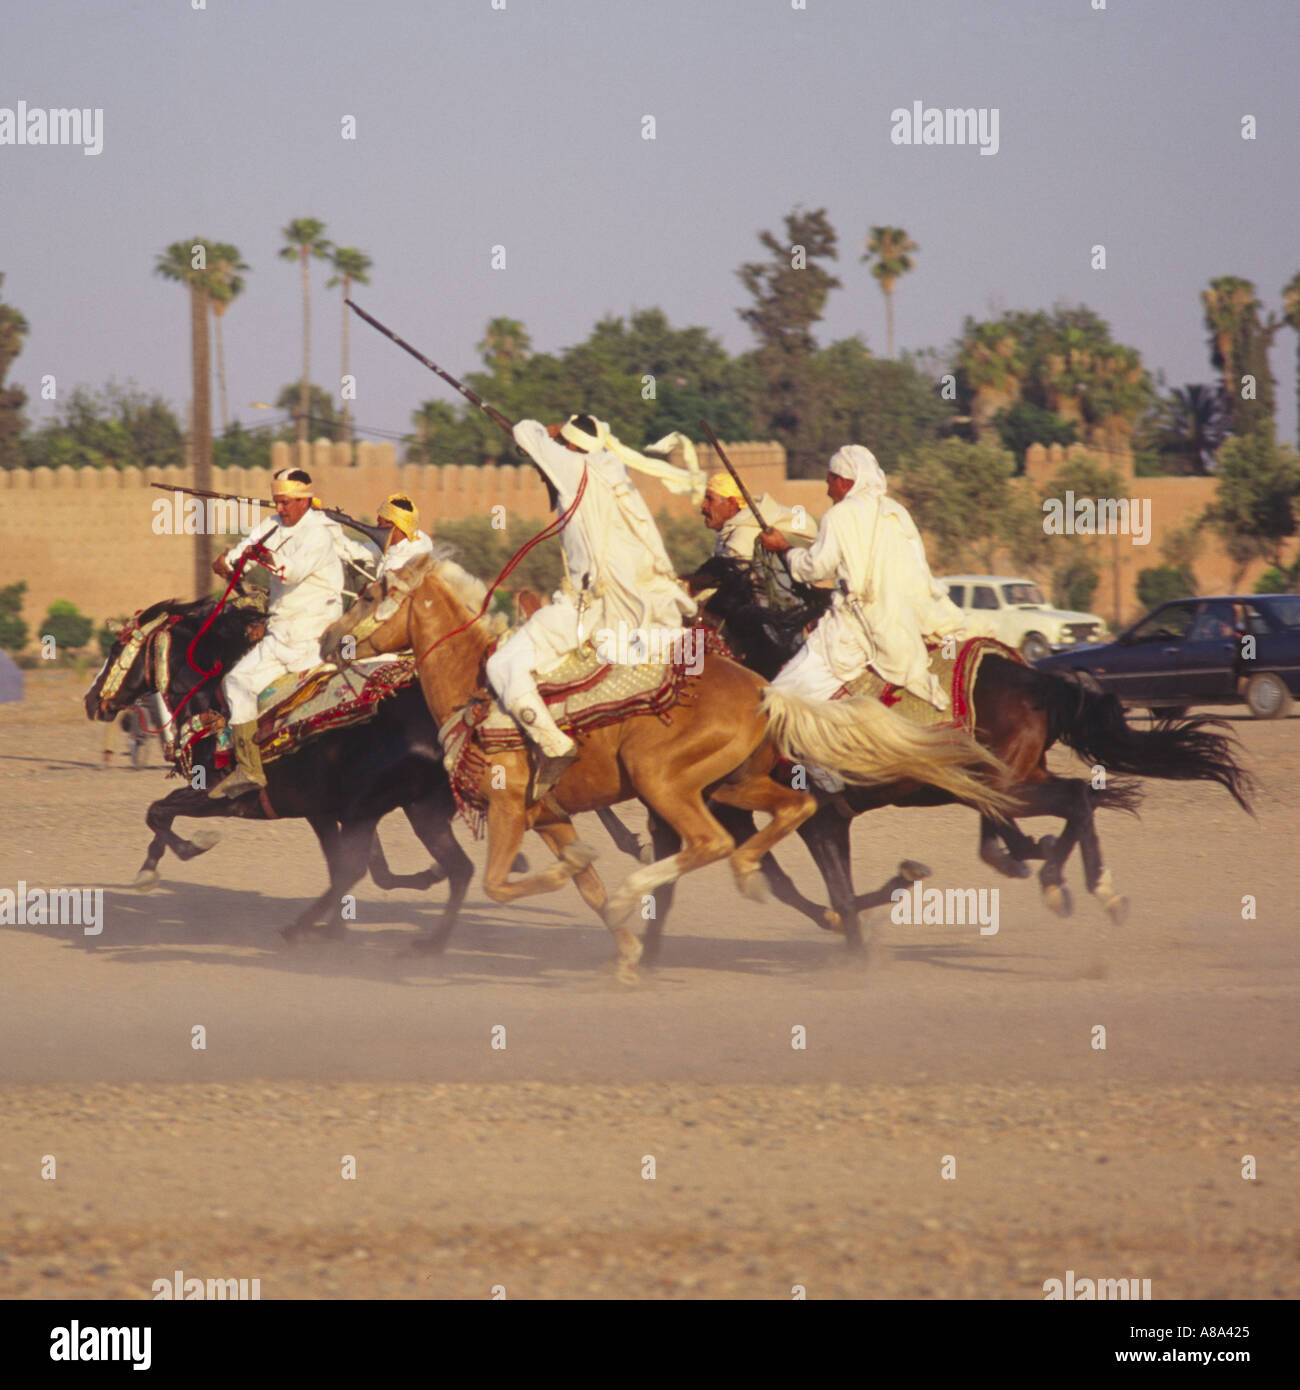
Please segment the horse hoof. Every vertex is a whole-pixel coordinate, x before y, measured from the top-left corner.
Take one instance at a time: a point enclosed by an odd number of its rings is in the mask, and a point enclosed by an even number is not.
[[[1051,884],[1043,886],[1043,900],[1045,905],[1057,915],[1063,918],[1068,918],[1072,913],[1072,900],[1068,889],[1064,885]]]
[[[900,862],[898,868],[898,875],[906,881],[911,882],[923,880],[931,876],[933,871],[929,866],[919,861],[907,859]]]
[[[1126,896],[1116,895],[1104,903],[1105,910],[1115,925],[1125,925],[1129,915],[1129,901]]]
[[[204,827],[200,826],[191,836],[191,842],[199,853],[205,853],[219,843],[222,837],[220,831],[213,827]]]
[[[1031,876],[1032,870],[1029,865],[1020,860],[1010,858],[1006,872],[1008,876],[1018,879],[1024,879]]]
[[[580,841],[574,841],[561,851],[560,860],[576,874],[590,867],[597,857],[597,851],[591,846]]]
[[[141,892],[149,892],[158,886],[160,876],[156,870],[141,869],[131,885],[134,890]]]
[[[758,903],[766,902],[769,896],[767,883],[759,869],[753,869],[736,875],[736,881],[737,887],[742,896],[751,901]]]
[[[845,929],[841,916],[831,908],[827,908],[823,916],[823,920],[821,924],[823,929],[838,934],[843,934]]]

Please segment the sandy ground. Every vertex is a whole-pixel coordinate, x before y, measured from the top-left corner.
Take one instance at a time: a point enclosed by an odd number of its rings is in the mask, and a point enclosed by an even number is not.
[[[1231,720],[1262,783],[1254,822],[1214,788],[1150,783],[1142,818],[1098,817],[1107,860],[1134,907],[1127,926],[1113,926],[1070,868],[1076,915],[1064,922],[1042,909],[1036,883],[999,880],[975,858],[976,818],[964,810],[886,811],[856,822],[858,887],[876,886],[904,855],[928,861],[934,887],[999,888],[999,930],[896,924],[877,911],[872,959],[849,959],[840,942],[780,906],[740,900],[724,866],[688,878],[669,926],[662,965],[631,990],[612,979],[610,940],[572,889],[502,910],[474,885],[451,949],[441,960],[404,954],[443,898],[359,887],[357,920],[344,943],[279,949],[277,930],[324,887],[323,863],[304,823],[225,824],[222,844],[190,864],[164,859],[162,887],[149,897],[126,891],[146,846],[145,804],[168,790],[155,749],[150,771],[99,768],[102,731],[80,713],[81,678],[37,671],[24,704],[0,706],[0,888],[103,886],[105,925],[97,938],[72,927],[0,927],[0,1297],[151,1297],[155,1279],[259,1278],[262,1297],[510,1297],[793,1297],[1039,1298],[1051,1277],[1150,1278],[1155,1299],[1300,1296],[1296,891],[1300,721]],[[422,868],[426,857],[400,818],[381,830],[395,868]],[[824,896],[806,851],[796,841],[780,856],[806,894]],[[609,883],[632,869],[587,817]]]

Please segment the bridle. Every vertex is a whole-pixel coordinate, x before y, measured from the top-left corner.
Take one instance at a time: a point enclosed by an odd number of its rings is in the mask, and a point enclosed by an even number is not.
[[[170,649],[170,629],[181,619],[179,614],[165,612],[145,623],[138,623],[139,613],[127,623],[119,636],[125,639],[117,656],[111,660],[101,679],[98,701],[100,715],[110,713],[108,707],[123,685],[143,653],[146,661],[145,680],[150,680],[150,665],[155,688],[166,704]]]

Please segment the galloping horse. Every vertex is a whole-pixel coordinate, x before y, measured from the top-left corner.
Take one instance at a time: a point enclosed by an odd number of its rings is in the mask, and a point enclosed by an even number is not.
[[[489,855],[484,888],[500,903],[559,888],[571,878],[617,941],[619,979],[631,981],[643,947],[625,923],[640,897],[700,866],[728,857],[741,892],[756,892],[759,864],[769,849],[816,810],[812,796],[771,778],[791,726],[841,773],[867,781],[894,780],[904,775],[941,785],[992,812],[1005,807],[1006,800],[969,770],[998,771],[995,759],[967,744],[912,727],[876,702],[849,701],[829,720],[802,701],[776,699],[760,677],[723,657],[706,655],[689,696],[659,715],[635,715],[582,734],[579,755],[544,799],[529,802],[530,760],[526,749],[493,755],[504,776],[493,776],[485,761],[475,790],[487,807]],[[480,672],[492,635],[480,616],[485,587],[450,560],[444,547],[371,585],[321,640],[324,659],[338,659],[345,637],[351,636],[357,657],[411,647],[416,652],[421,686],[443,736],[480,689]],[[637,796],[679,838],[680,849],[636,871],[609,897],[590,865],[595,853],[577,841],[570,816]],[[548,871],[511,882],[509,865],[528,828],[537,829],[561,862]],[[705,804],[709,797],[719,804],[771,814],[770,823],[737,845]]]
[[[188,841],[171,829],[175,817],[234,817],[257,820],[289,818],[305,818],[317,836],[329,870],[329,888],[282,933],[289,939],[308,929],[342,934],[342,899],[369,868],[378,887],[424,889],[447,878],[450,892],[439,926],[417,944],[420,950],[441,950],[452,930],[472,877],[472,864],[450,831],[455,806],[434,727],[419,689],[413,684],[381,701],[371,721],[327,732],[309,744],[266,765],[267,797],[251,792],[233,800],[212,799],[206,790],[219,776],[213,764],[215,739],[205,739],[194,765],[205,770],[201,787],[184,786],[150,805],[145,820],[155,834],[133,886],[146,891],[158,883],[157,865],[168,847],[182,860],[192,859],[218,843],[219,834],[202,828]],[[204,681],[202,671],[227,671],[251,647],[261,613],[232,603],[220,611],[194,647],[195,672],[185,657],[190,643],[213,616],[215,600],[205,599],[190,603],[163,602],[146,609],[120,635],[83,700],[89,718],[105,720],[161,688],[166,704],[185,720],[219,705],[219,677]],[[380,818],[399,807],[438,866],[410,876],[391,873],[375,832]],[[161,648],[157,638],[166,630],[172,639]]]
[[[1165,721],[1146,731],[1129,726],[1117,697],[1090,691],[1072,681],[990,653],[981,661],[972,696],[976,719],[975,738],[1010,768],[1013,815],[981,813],[980,858],[1007,877],[1027,877],[1026,859],[1043,859],[1040,881],[1046,906],[1065,917],[1073,910],[1062,868],[1077,842],[1081,849],[1086,885],[1118,924],[1127,917],[1128,900],[1116,892],[1110,871],[1105,868],[1092,814],[1101,807],[1135,811],[1141,792],[1130,777],[1213,781],[1224,787],[1248,813],[1253,779],[1236,761],[1233,739],[1208,730],[1225,722],[1208,716]],[[692,577],[695,587],[710,587],[708,611],[720,620],[740,659],[760,670],[777,668],[798,648],[804,626],[825,610],[827,595],[797,584],[804,604],[778,613],[757,604],[751,567],[744,561],[713,559]],[[961,799],[909,780],[891,786],[849,787],[798,828],[826,880],[832,903],[821,924],[858,936],[857,909],[879,901],[878,893],[856,899],[851,878],[849,832],[853,817],[884,805],[919,806],[947,804]],[[1055,776],[1046,769],[1046,752],[1057,740],[1106,773],[1106,784],[1099,788],[1082,779]],[[1018,830],[1014,816],[1058,816],[1066,823],[1060,836],[1035,841]],[[734,834],[745,831],[743,814],[723,813]],[[655,841],[657,854],[672,838],[661,826]],[[816,906],[803,900],[793,904],[815,917]]]

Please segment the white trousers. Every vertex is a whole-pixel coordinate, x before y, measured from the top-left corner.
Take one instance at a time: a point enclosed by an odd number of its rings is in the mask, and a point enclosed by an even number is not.
[[[536,678],[556,666],[580,644],[577,609],[570,601],[561,599],[541,608],[496,650],[486,663],[486,673],[489,685],[508,711],[522,699],[537,693]]]
[[[257,697],[260,692],[282,675],[309,671],[320,663],[319,639],[301,643],[286,643],[269,632],[266,637],[249,651],[230,671],[223,681],[223,689],[230,712],[231,725],[239,725],[258,718]]]

